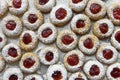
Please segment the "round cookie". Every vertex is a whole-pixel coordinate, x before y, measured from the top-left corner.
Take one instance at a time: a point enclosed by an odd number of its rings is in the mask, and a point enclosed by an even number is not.
[[[27,75],[24,79],[25,80],[43,80],[43,79],[40,75],[36,74],[29,74],[31,75]]]
[[[6,45],[7,41],[8,41],[6,37],[3,33],[4,32],[0,32],[0,50]]]
[[[1,72],[5,69],[6,65],[5,61],[1,55],[0,58],[0,72]]]

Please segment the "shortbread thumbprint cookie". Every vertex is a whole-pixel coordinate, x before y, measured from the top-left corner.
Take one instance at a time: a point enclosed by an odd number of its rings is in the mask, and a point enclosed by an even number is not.
[[[47,48],[42,48],[40,52],[39,53],[40,60],[43,64],[48,65],[52,65],[58,62],[59,58],[59,53],[57,48],[53,47],[45,47]]]
[[[118,50],[120,50],[120,28],[116,28],[116,29],[112,35],[111,40],[111,44]]]
[[[112,34],[114,30],[114,26],[112,22],[110,21],[112,20],[106,19],[102,19],[97,21],[96,21],[94,25],[93,31],[96,36],[101,39],[107,38],[112,35]]]
[[[60,32],[59,33],[59,34],[57,38],[57,43],[56,43],[59,49],[63,51],[69,51],[73,49],[77,46],[77,42],[78,42],[76,34],[70,30],[64,30]]]
[[[13,16],[7,16],[4,18],[3,19],[1,22],[2,27],[3,31],[4,34],[9,37],[17,37],[21,34],[22,30],[22,24],[21,20],[17,17],[12,15]]]
[[[39,27],[38,32],[38,37],[41,42],[45,44],[49,44],[54,42],[56,40],[57,36],[57,30],[55,26],[53,24],[49,23],[45,23]]]
[[[107,76],[107,80],[120,80],[120,63],[115,63],[111,65],[107,68],[106,74]]]
[[[4,69],[6,65],[4,58],[1,56],[0,57],[0,71],[1,73]]]
[[[37,44],[38,41],[37,36],[38,35],[34,34],[36,33],[30,30],[27,31],[24,31],[21,35],[19,40],[19,44],[21,48],[22,49],[28,51],[30,51],[37,47],[38,42]]]
[[[0,32],[0,50],[5,46],[8,40],[7,41],[7,37],[2,33],[4,32]]]
[[[51,65],[48,69],[46,75],[47,80],[67,80],[67,72],[65,68],[62,64],[54,64],[56,65]]]
[[[81,51],[85,54],[87,55],[91,55],[95,53],[99,46],[99,39],[95,36],[91,34],[86,34],[88,35],[81,36],[79,40],[78,46]]]
[[[52,8],[56,5],[56,0],[35,0],[35,4],[37,9],[38,9],[42,12],[46,13],[50,12]]]
[[[101,44],[96,54],[96,58],[101,62],[105,64],[111,64],[117,61],[118,55],[118,53],[116,49],[109,44],[105,43],[107,44]]]
[[[84,71],[87,77],[91,80],[102,80],[102,79],[105,75],[105,70],[103,65],[99,62],[95,60],[88,60],[90,61],[86,62],[83,68]]]
[[[77,50],[73,50],[69,52],[64,56],[64,64],[67,70],[71,72],[75,72],[80,70],[83,65],[84,61],[85,61],[85,57],[83,53],[81,51]]]
[[[81,72],[75,72],[77,73],[72,73],[72,76],[71,74],[68,80],[88,80],[86,76],[84,76],[86,75]]]
[[[22,57],[20,61],[19,65],[21,69],[24,73],[33,73],[37,71],[40,67],[40,60],[38,56],[34,53],[30,52],[26,53],[22,56]]]
[[[81,35],[86,33],[90,30],[91,22],[89,18],[90,17],[85,16],[87,15],[81,14],[77,14],[79,15],[75,15],[72,20],[71,23],[71,27],[72,31],[76,33]]]
[[[106,12],[106,6],[104,2],[100,0],[90,0],[87,5],[86,10],[85,8],[85,13],[93,20],[97,20],[103,18],[105,16]]]
[[[107,7],[107,14],[108,16],[115,25],[120,25],[120,4],[118,3],[113,3]]]
[[[28,10],[28,5],[29,7],[28,0],[10,0],[9,5],[9,10],[11,14],[16,15],[18,16],[23,14],[24,12]]]
[[[22,54],[21,50],[18,45],[17,45],[13,43],[10,43],[6,45],[2,50],[2,55],[6,62],[11,63],[18,62],[16,61],[20,60]]]
[[[23,80],[23,74],[19,68],[12,68],[14,67],[10,68],[6,69],[6,70],[3,75],[3,80]]]
[[[6,0],[0,0],[0,18],[1,18],[7,13],[8,9],[8,5]]]
[[[89,0],[70,0],[69,3],[71,9],[76,12],[82,12],[86,6],[88,1]]]
[[[39,26],[43,24],[44,20],[44,18],[41,12],[40,12],[36,10],[32,10],[25,12],[25,13],[22,18],[22,19],[24,26],[31,30],[36,30]]]
[[[50,19],[53,24],[57,26],[63,26],[67,24],[70,20],[72,17],[72,10],[68,7],[64,5],[59,5],[55,7],[54,7],[51,12],[50,15]]]
[[[27,75],[24,79],[25,80],[43,80],[43,79],[40,75],[36,74],[29,74],[31,75]]]

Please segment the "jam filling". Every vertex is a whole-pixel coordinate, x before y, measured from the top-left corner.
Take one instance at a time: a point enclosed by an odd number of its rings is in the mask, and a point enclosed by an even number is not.
[[[102,6],[96,3],[93,3],[92,5],[91,3],[90,10],[93,14],[96,14],[100,12],[102,7],[100,7]]]
[[[42,37],[47,38],[48,37],[53,33],[51,29],[50,28],[46,28],[46,29],[42,31]]]
[[[12,74],[9,78],[9,80],[18,80],[18,76],[13,74],[13,76]]]
[[[65,9],[61,8],[60,8],[56,11],[55,15],[57,19],[61,20],[65,18],[67,14],[67,11]]]
[[[49,0],[39,0],[39,4],[42,5],[46,5],[44,4],[48,3]]]
[[[11,57],[17,57],[18,55],[17,50],[13,47],[11,48],[9,48],[8,53]]]
[[[108,32],[108,25],[105,23],[101,23],[103,24],[100,24],[99,28],[102,34],[103,33],[104,34]]]
[[[89,49],[93,48],[94,44],[92,40],[89,38],[87,38],[84,42],[84,46]]]
[[[22,3],[22,0],[13,0],[13,6],[16,8],[20,8]]]
[[[78,20],[76,24],[77,29],[78,28],[82,28],[86,26],[85,25],[84,20]]]
[[[74,54],[73,54],[69,56],[68,55],[67,61],[69,65],[74,66],[78,64],[79,62],[79,60],[78,55]]]
[[[84,0],[72,0],[72,3],[76,4]]]
[[[55,80],[61,80],[62,78],[62,73],[60,71],[56,71],[52,74],[52,78]]]
[[[120,20],[120,8],[117,8],[113,9],[113,14],[114,18]]]
[[[109,49],[105,49],[104,51],[103,49],[103,55],[105,59],[111,59],[113,56],[113,51]]]
[[[62,38],[62,42],[66,45],[67,45],[71,44],[74,40],[71,36],[67,35],[64,35]]]
[[[90,69],[89,73],[91,76],[95,76],[99,75],[100,71],[99,67],[96,65],[92,65]]]
[[[14,30],[16,27],[16,23],[12,20],[8,21],[8,23],[6,24],[6,28],[9,30]]]
[[[120,44],[120,31],[118,31],[117,33],[116,31],[115,38]]]
[[[75,78],[75,80],[85,80],[82,78]]]
[[[114,68],[113,69],[110,74],[112,74],[110,75],[114,78],[119,78],[120,76],[120,69],[116,67]]]
[[[30,58],[26,58],[28,59],[25,59],[23,63],[24,67],[29,68],[31,68],[35,63],[36,62],[32,59]]]
[[[34,14],[30,14],[28,17],[28,21],[31,23],[35,23],[37,21],[38,17]]]
[[[0,37],[0,41],[1,43],[3,39]]]
[[[35,80],[35,77],[34,77],[30,80]]]
[[[23,40],[24,44],[28,44],[32,42],[32,38],[30,34],[29,33],[25,33],[23,37]]]
[[[50,62],[51,61],[52,61],[54,56],[52,52],[51,53],[50,51],[46,53],[45,58],[46,60]]]

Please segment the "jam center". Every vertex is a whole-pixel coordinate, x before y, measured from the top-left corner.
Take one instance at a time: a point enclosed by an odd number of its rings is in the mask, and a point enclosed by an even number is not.
[[[75,80],[85,80],[82,78],[75,78]]]
[[[51,29],[50,28],[46,28],[46,29],[42,31],[42,37],[47,38],[48,37],[53,33]]]
[[[38,17],[34,14],[30,14],[28,17],[28,21],[31,23],[35,23],[37,21]]]
[[[49,0],[39,0],[39,4],[42,5],[46,5],[44,4],[48,3]]]
[[[78,20],[76,24],[76,27],[79,28],[83,28],[85,25],[84,20]]]
[[[76,4],[84,0],[72,0],[72,3]]]
[[[32,42],[32,38],[30,34],[29,33],[25,33],[23,37],[23,40],[24,44],[28,44]]]
[[[67,14],[67,11],[65,9],[61,8],[60,8],[56,11],[55,15],[57,19],[61,20],[65,18]]]
[[[105,23],[101,23],[103,24],[100,24],[99,28],[102,34],[103,33],[104,34],[108,32],[108,25]]]
[[[51,61],[52,61],[54,56],[52,52],[51,53],[50,51],[46,53],[45,58],[46,60],[50,62]]]
[[[79,60],[78,55],[74,54],[73,54],[69,56],[68,55],[67,61],[69,65],[74,66],[78,64],[79,62]]]
[[[120,8],[117,8],[113,9],[113,14],[114,18],[120,20]]]
[[[99,75],[100,71],[99,67],[96,65],[92,65],[89,72],[90,75],[93,76]]]
[[[18,76],[13,74],[13,76],[12,74],[9,78],[9,80],[18,80]]]
[[[35,63],[35,61],[33,59],[29,58],[28,58],[24,60],[23,65],[27,68],[31,68]]]
[[[103,55],[105,59],[111,59],[113,56],[113,51],[109,49],[105,49],[104,51],[103,49]]]
[[[22,1],[20,0],[13,0],[13,6],[16,8],[20,8],[22,3]]]
[[[34,77],[30,80],[35,80],[35,77]]]
[[[6,23],[6,28],[10,30],[14,30],[16,27],[16,23],[12,20],[10,21],[8,21],[7,25]]]
[[[87,38],[84,42],[84,46],[89,49],[93,48],[94,44],[92,40],[89,38]]]
[[[90,10],[93,14],[96,14],[100,12],[102,7],[100,7],[102,6],[96,3],[93,3],[92,5],[91,3]]]
[[[115,38],[120,44],[120,31],[118,31],[117,33],[116,31]]]
[[[8,50],[8,54],[12,57],[17,57],[18,55],[17,50],[13,47]]]
[[[62,75],[60,71],[56,71],[52,74],[52,78],[55,80],[61,80],[62,79]]]
[[[116,67],[117,68],[113,68],[113,69],[110,74],[112,74],[110,75],[114,78],[119,78],[120,76],[120,69]]]
[[[74,40],[71,36],[67,35],[66,35],[62,37],[62,42],[66,45],[67,45],[71,44]]]
[[[1,43],[3,39],[0,37],[0,41]]]

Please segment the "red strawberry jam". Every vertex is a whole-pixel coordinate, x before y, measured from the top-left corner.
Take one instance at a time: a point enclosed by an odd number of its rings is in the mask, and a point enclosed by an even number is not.
[[[114,18],[120,20],[120,8],[117,8],[113,9],[113,14]]]
[[[3,39],[0,37],[0,41],[1,43]]]
[[[120,69],[116,67],[117,68],[113,68],[113,69],[110,74],[112,74],[110,75],[114,78],[119,78],[120,76]]]
[[[9,30],[14,30],[16,27],[16,23],[12,20],[8,21],[8,23],[6,24],[6,28]]]
[[[104,51],[103,49],[103,55],[105,59],[111,59],[113,56],[113,51],[109,49],[105,49]]]
[[[93,14],[96,14],[100,12],[102,7],[100,7],[102,6],[96,3],[93,3],[92,5],[91,3],[90,10]]]
[[[79,28],[83,28],[85,25],[84,20],[78,20],[76,24],[76,27]]]
[[[101,23],[103,24],[100,24],[99,28],[102,34],[103,33],[104,34],[108,32],[108,25],[105,23]]]
[[[90,69],[89,73],[91,76],[95,76],[99,75],[100,71],[99,67],[96,65],[92,65]]]
[[[89,38],[87,38],[84,42],[84,46],[89,49],[93,48],[94,44],[92,40]]]
[[[55,15],[57,19],[61,20],[65,18],[67,14],[67,11],[65,9],[61,8],[60,8],[56,11]]]
[[[13,6],[16,8],[20,8],[22,3],[22,1],[20,0],[13,0]]]
[[[62,42],[66,45],[67,45],[71,44],[74,40],[71,36],[67,35],[66,35],[62,37]]]
[[[49,28],[47,28],[43,30],[42,33],[42,37],[47,38],[48,37],[53,33],[51,29]]]
[[[85,80],[82,78],[75,78],[75,80]]]
[[[17,50],[13,47],[8,50],[8,54],[12,57],[17,57],[18,55]]]
[[[28,59],[25,59],[23,63],[24,67],[29,68],[31,68],[35,63],[35,61],[30,58],[26,58]]]
[[[73,54],[69,56],[68,55],[67,61],[69,65],[74,66],[78,64],[79,62],[79,60],[78,55],[74,54]]]
[[[34,77],[30,80],[35,80],[35,77]]]
[[[30,34],[29,33],[25,33],[23,37],[23,40],[24,44],[28,44],[32,42],[32,38]]]
[[[28,21],[31,23],[35,23],[37,21],[38,17],[34,14],[30,14],[28,17]]]
[[[45,5],[49,0],[39,0],[39,4],[41,5]]]
[[[117,33],[116,31],[115,38],[120,44],[120,31],[118,31]]]
[[[13,76],[12,74],[9,78],[9,80],[18,80],[18,76],[13,74]]]
[[[76,4],[84,0],[72,0],[73,3]]]
[[[61,80],[62,79],[62,75],[60,71],[56,71],[52,74],[52,78],[55,80]]]
[[[46,53],[45,58],[46,60],[50,62],[52,60],[53,60],[54,55],[53,54],[53,53],[49,51],[49,52]]]

